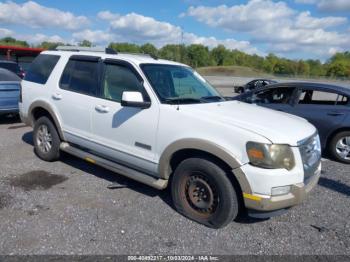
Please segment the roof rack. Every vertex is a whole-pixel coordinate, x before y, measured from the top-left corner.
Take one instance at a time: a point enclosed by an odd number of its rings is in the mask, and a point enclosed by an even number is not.
[[[83,52],[100,52],[108,54],[117,54],[117,53],[114,49],[110,48],[94,47],[90,47],[72,46],[58,46],[53,50],[60,51],[66,51]]]
[[[122,52],[118,52],[111,48],[94,47],[90,47],[72,46],[58,46],[52,50],[60,51],[64,51],[83,52],[99,52],[107,54],[126,54],[142,56],[147,56],[153,58],[154,60],[158,60],[158,57],[155,55],[144,53],[138,53]]]

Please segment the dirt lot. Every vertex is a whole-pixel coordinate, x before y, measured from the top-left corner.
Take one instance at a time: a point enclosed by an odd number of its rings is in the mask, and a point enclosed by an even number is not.
[[[39,160],[33,152],[31,129],[16,121],[7,119],[0,119],[0,126],[0,254],[209,254],[350,254],[350,167],[327,160],[323,161],[323,173],[319,184],[310,197],[303,205],[294,208],[287,214],[264,221],[245,218],[219,230],[210,229],[195,223],[179,215],[172,207],[168,191],[157,191],[70,156],[64,156],[60,162],[48,163]]]

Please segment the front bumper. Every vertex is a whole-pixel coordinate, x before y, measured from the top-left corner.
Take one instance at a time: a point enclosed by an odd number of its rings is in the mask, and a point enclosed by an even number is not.
[[[270,196],[258,195],[243,193],[244,201],[245,205],[248,210],[263,211],[269,212],[288,208],[300,204],[309,194],[312,190],[317,184],[321,174],[321,164],[313,176],[308,179],[302,183],[291,185],[290,193],[284,195],[276,196]]]

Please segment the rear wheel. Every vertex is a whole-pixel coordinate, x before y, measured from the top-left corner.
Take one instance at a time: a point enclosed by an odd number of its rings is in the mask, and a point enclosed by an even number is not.
[[[345,132],[340,132],[333,137],[329,144],[329,150],[331,154],[334,159],[344,163],[350,164],[350,131],[343,131]]]
[[[59,159],[60,153],[60,139],[56,129],[54,125],[49,118],[44,116],[38,119],[35,123],[33,135],[35,149],[35,153],[43,160],[51,162]]]
[[[181,162],[175,171],[171,186],[172,188],[172,196],[175,207],[181,214],[197,222],[213,228],[219,228],[223,227],[235,219],[238,213],[238,199],[234,188],[223,169],[213,162],[208,159],[198,158],[191,158]]]

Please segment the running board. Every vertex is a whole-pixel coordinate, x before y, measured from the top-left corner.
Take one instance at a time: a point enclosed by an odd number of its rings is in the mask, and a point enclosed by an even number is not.
[[[60,143],[60,149],[65,152],[75,156],[84,160],[90,163],[95,164],[102,167],[124,176],[137,181],[143,183],[159,190],[166,189],[168,182],[168,180],[158,179],[152,177],[148,175],[135,170],[116,163],[89,153],[77,148],[72,146],[65,142]]]

